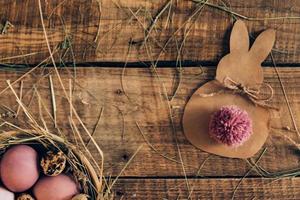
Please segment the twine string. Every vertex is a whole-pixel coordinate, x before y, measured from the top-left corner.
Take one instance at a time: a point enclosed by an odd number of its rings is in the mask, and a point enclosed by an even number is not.
[[[277,110],[279,109],[277,108],[269,105],[266,103],[272,99],[274,95],[274,91],[271,85],[267,83],[265,83],[261,84],[264,85],[268,88],[269,92],[267,97],[262,97],[260,94],[261,91],[260,88],[261,87],[255,88],[248,87],[238,82],[227,76],[226,76],[223,81],[222,86],[227,89],[231,90],[233,93],[237,93],[246,95],[251,102],[256,105]],[[204,97],[211,97],[219,94],[223,94],[227,92],[224,90],[219,90],[219,91],[206,94],[199,94],[199,96]]]
[[[261,84],[267,86],[267,87],[269,91],[270,91],[268,96],[264,98],[262,97],[260,97],[260,91],[259,87],[257,88],[253,88],[245,86],[241,83],[239,83],[235,81],[228,76],[227,75],[224,79],[223,84],[226,88],[237,91],[239,93],[245,94],[253,101],[258,101],[262,102],[269,101],[273,98],[274,94],[274,91],[271,85],[267,83],[263,83]]]

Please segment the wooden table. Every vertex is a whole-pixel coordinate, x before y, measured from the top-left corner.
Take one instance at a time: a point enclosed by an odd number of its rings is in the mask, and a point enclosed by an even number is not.
[[[274,59],[278,66],[276,69],[269,57],[264,64],[265,81],[273,87],[275,95],[270,103],[281,110],[272,112],[271,133],[265,145],[266,149],[258,164],[271,173],[297,168],[299,164],[299,140],[291,116],[291,112],[297,125],[300,123],[300,68],[298,68],[300,61],[300,19],[288,16],[300,16],[300,2],[293,0],[256,0],[248,1],[234,0],[223,2],[209,1],[209,5],[197,4],[191,1],[105,0],[85,1],[79,0],[42,1],[43,17],[51,46],[55,51],[55,57],[62,79],[67,88],[72,80],[74,91],[72,98],[73,104],[87,127],[104,152],[105,160],[104,172],[107,177],[115,178],[122,172],[113,188],[116,199],[294,199],[300,199],[300,177],[274,178],[263,178],[248,165],[246,160],[224,158],[206,153],[193,147],[184,137],[181,124],[181,119],[185,104],[193,92],[201,85],[214,78],[215,68],[220,58],[228,52],[228,39],[234,16],[225,10],[230,10],[242,14],[252,36],[267,28],[275,28],[277,32],[276,44],[273,51]],[[8,21],[15,26],[6,30],[4,34],[0,35],[0,62],[13,64],[18,70],[5,70],[0,73],[0,92],[7,87],[6,80],[14,81],[22,76],[24,67],[33,67],[42,61],[50,63],[49,56],[36,0],[27,0],[21,1],[10,0],[0,2],[0,16],[3,23]],[[23,91],[23,100],[36,117],[40,114],[37,95],[33,86],[37,89],[50,113],[52,108],[48,75],[52,73],[57,106],[57,125],[65,131],[71,131],[68,120],[69,110],[68,104],[52,68],[43,68],[34,71],[26,76],[21,87],[19,83],[15,84],[16,93]],[[1,103],[17,110],[15,98],[9,89],[1,95]],[[92,143],[89,147],[93,154],[98,155]],[[50,124],[51,118],[44,113],[46,122]],[[252,160],[257,160],[259,152]],[[292,109],[288,110],[287,101]]]

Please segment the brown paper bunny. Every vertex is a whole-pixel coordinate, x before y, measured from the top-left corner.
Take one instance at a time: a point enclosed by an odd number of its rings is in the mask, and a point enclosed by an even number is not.
[[[223,57],[218,64],[215,80],[209,82],[200,87],[192,96],[186,105],[183,117],[183,127],[186,138],[195,146],[207,152],[226,157],[243,158],[247,158],[253,156],[264,145],[269,133],[269,121],[270,119],[268,106],[266,105],[264,99],[258,97],[260,89],[263,83],[263,72],[261,64],[271,51],[275,40],[275,31],[270,29],[263,32],[259,35],[250,49],[248,32],[246,26],[243,21],[239,20],[233,26],[230,38],[230,53]],[[252,120],[252,133],[249,139],[241,145],[237,147],[232,147],[216,141],[209,134],[209,125],[211,117],[217,110],[226,105],[234,105],[246,111]]]

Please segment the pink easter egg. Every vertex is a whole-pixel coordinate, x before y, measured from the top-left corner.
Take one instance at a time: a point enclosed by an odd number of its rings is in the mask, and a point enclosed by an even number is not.
[[[75,195],[79,194],[79,191],[78,186],[74,180],[70,177],[64,174],[60,174],[60,175],[53,177],[44,177],[40,179],[34,187],[33,191],[35,196],[37,200],[71,200]]]
[[[32,147],[25,145],[17,145],[7,150],[3,156],[1,163],[0,169],[1,179],[3,183],[10,191],[17,192],[22,192],[27,190],[32,187],[39,178],[38,159],[38,155],[36,151]]]

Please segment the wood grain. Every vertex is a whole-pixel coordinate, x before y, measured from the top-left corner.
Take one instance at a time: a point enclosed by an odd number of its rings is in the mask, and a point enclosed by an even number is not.
[[[62,48],[62,44],[67,37],[71,42],[75,60],[73,60],[72,51],[67,51],[64,61],[83,63],[87,61],[93,62],[114,61],[123,62],[127,60],[133,62],[148,61],[152,60],[171,61],[177,60],[178,54],[177,50],[183,43],[179,59],[215,63],[228,52],[228,39],[233,20],[229,14],[205,5],[201,12],[196,12],[199,6],[191,1],[172,1],[161,15],[158,15],[169,1],[125,0],[101,0],[101,16],[99,10],[99,1],[73,0],[60,0],[46,1],[42,0],[43,14],[49,39],[53,47],[60,46],[62,55],[68,45]],[[41,25],[38,7],[38,1],[32,0],[18,1],[14,0],[0,1],[0,20],[3,25],[8,19],[15,27],[9,29],[6,34],[0,35],[1,44],[0,48],[1,62],[18,63],[37,63],[44,59],[48,54]],[[300,63],[299,43],[300,39],[300,19],[279,19],[271,20],[246,21],[252,37],[267,28],[273,28],[277,30],[277,38],[274,50],[274,56],[278,63]],[[223,2],[233,11],[249,17],[258,18],[299,16],[300,8],[300,2],[293,0],[254,0],[250,1],[228,0]],[[26,57],[11,59],[6,58],[26,54],[35,54]],[[209,2],[224,6],[220,1],[214,0]],[[148,42],[142,42],[147,34]],[[155,26],[151,25],[153,21],[157,22]],[[190,22],[186,23],[189,18]],[[169,16],[169,8],[171,8]],[[170,20],[168,23],[168,15]]]
[[[188,199],[189,194],[184,179],[120,179],[115,188],[116,199],[170,199]],[[234,199],[243,199],[247,200],[258,199],[270,199],[275,200],[299,199],[300,195],[299,188],[300,179],[298,178],[277,180],[277,181],[265,179],[248,178],[242,181],[234,196]],[[232,199],[234,189],[240,180],[238,179],[191,179],[189,181],[191,194],[189,199]]]
[[[94,137],[104,151],[105,159],[105,173],[114,176],[118,175],[121,170],[140,145],[144,145],[122,176],[157,177],[172,177],[183,176],[182,168],[180,164],[168,160],[152,150],[146,143],[136,126],[136,122],[138,122],[147,140],[156,148],[159,153],[179,160],[178,153],[174,137],[177,136],[187,176],[195,177],[199,167],[209,154],[195,148],[185,139],[181,126],[181,119],[185,103],[197,88],[214,77],[214,69],[204,68],[201,75],[201,69],[196,67],[184,69],[180,85],[176,95],[170,103],[176,130],[175,136],[170,127],[170,118],[166,99],[163,93],[162,82],[168,94],[172,95],[177,84],[176,70],[172,68],[157,68],[160,82],[150,69],[140,68],[125,69],[123,80],[123,91],[121,81],[122,68],[77,68],[76,82],[72,100],[81,118],[91,132],[96,126],[101,109],[103,108],[103,115],[95,132]],[[298,142],[285,101],[280,84],[273,68],[264,68],[265,81],[273,87],[275,94],[271,104],[280,108],[279,112],[272,112],[272,130],[266,144],[267,150],[260,162],[263,167],[271,171],[285,170],[299,166],[299,153],[296,147],[282,136],[286,135]],[[71,129],[68,121],[69,111],[69,106],[52,68],[43,68],[24,78],[23,94],[23,101],[29,108],[36,118],[40,118],[38,106],[37,95],[33,95],[33,85],[39,91],[48,110],[52,115],[52,107],[48,75],[52,73],[57,106],[57,120],[58,126],[71,135]],[[199,175],[213,177],[239,177],[244,175],[250,168],[244,160],[223,158],[211,155],[202,169]],[[278,69],[297,123],[300,124],[300,92],[300,68],[291,68],[287,67]],[[15,80],[21,75],[13,72],[0,72],[0,91],[7,87],[6,80]],[[15,98],[9,90],[0,96],[1,104],[17,109]],[[69,81],[73,79],[73,72],[71,68],[59,69],[67,90]],[[54,126],[44,110],[43,115],[49,127]],[[96,156],[96,150],[91,143],[90,149]],[[86,141],[87,137],[82,128],[79,129]],[[19,93],[19,84],[15,84],[16,92]],[[293,131],[287,131],[283,128],[288,126]],[[257,176],[253,171],[250,176]]]

